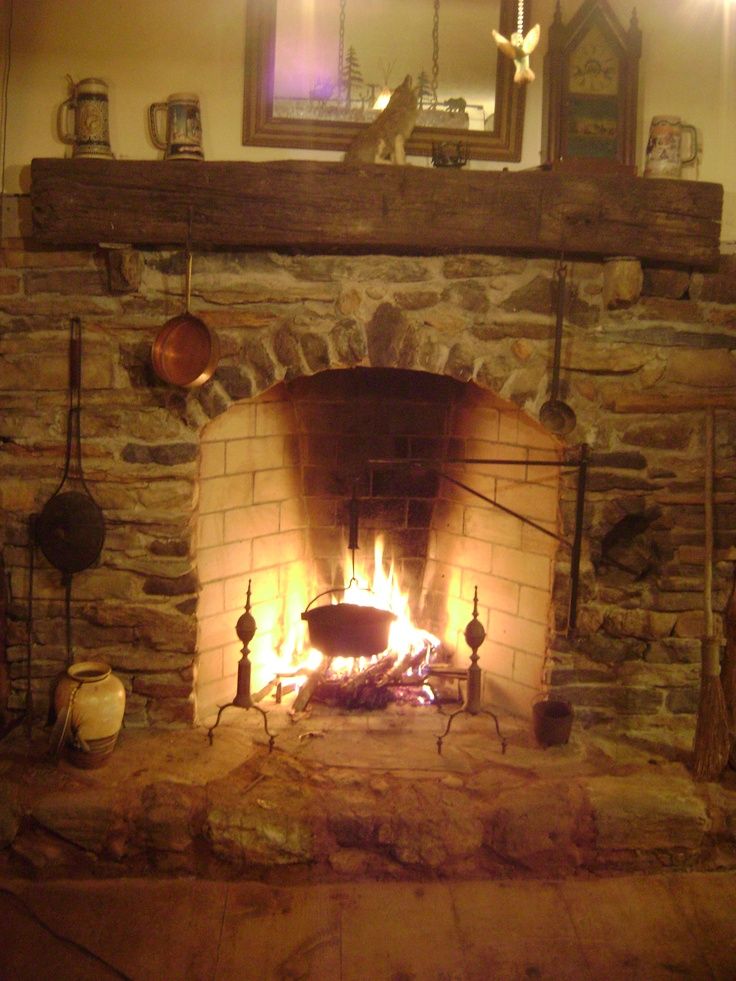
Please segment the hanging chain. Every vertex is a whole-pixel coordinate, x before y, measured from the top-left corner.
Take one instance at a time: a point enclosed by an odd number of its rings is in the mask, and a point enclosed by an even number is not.
[[[433,48],[432,59],[432,92],[433,104],[437,105],[437,94],[439,71],[439,20],[440,0],[434,0],[432,39]]]
[[[517,33],[523,36],[524,30],[524,0],[518,0],[517,13]]]
[[[338,92],[342,93],[344,86],[344,53],[345,31],[346,0],[340,0],[339,15],[338,63],[337,72]]]

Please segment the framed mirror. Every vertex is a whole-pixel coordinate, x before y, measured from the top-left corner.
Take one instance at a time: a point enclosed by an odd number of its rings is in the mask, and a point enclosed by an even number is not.
[[[461,144],[469,159],[515,161],[521,158],[525,87],[513,84],[514,62],[499,54],[491,33],[493,27],[507,38],[516,29],[518,0],[354,0],[247,0],[245,88],[243,144],[344,151],[359,130],[381,112],[380,96],[399,85],[408,73],[419,91],[420,115],[406,150],[410,154],[430,157],[437,143]],[[525,0],[525,31],[531,23],[531,0]]]

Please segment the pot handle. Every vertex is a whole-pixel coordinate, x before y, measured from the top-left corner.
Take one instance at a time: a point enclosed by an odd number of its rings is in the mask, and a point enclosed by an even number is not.
[[[62,711],[58,714],[50,735],[49,754],[55,756],[59,755],[65,743],[71,722],[73,705],[77,693],[81,687],[81,683],[79,681],[70,691],[67,702]]]
[[[189,248],[187,248],[186,255],[186,267],[185,290],[185,311],[188,315],[190,312],[191,288],[192,266],[192,254]]]
[[[159,103],[150,104],[148,114],[149,132],[150,138],[156,148],[166,150],[167,145],[165,136],[162,138],[158,124],[158,116],[160,112],[167,113],[167,103]]]

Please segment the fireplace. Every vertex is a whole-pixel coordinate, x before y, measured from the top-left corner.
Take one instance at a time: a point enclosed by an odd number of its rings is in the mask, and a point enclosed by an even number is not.
[[[702,475],[705,403],[715,412],[715,536],[712,579],[716,629],[732,582],[736,545],[733,504],[736,292],[734,256],[718,256],[719,189],[698,183],[540,173],[440,173],[430,168],[367,168],[357,177],[340,166],[204,164],[195,171],[159,162],[53,161],[34,168],[36,240],[7,239],[0,255],[0,396],[0,539],[10,584],[6,634],[10,713],[33,713],[36,725],[7,739],[11,794],[1,798],[6,867],[45,877],[144,873],[257,878],[263,882],[412,879],[723,867],[733,863],[733,803],[728,788],[696,785],[679,763],[690,761],[698,699],[705,557]],[[354,574],[362,581],[391,566],[414,623],[435,636],[438,663],[461,675],[477,649],[483,707],[496,714],[496,729],[466,710],[441,749],[458,705],[356,712],[320,707],[292,726],[287,706],[262,699],[269,725],[253,711],[205,738],[215,707],[234,700],[242,646],[252,660],[254,693],[309,658],[298,637],[308,605],[328,602]],[[100,559],[66,583],[33,547],[31,521],[57,484],[63,465],[68,393],[67,327],[74,316],[83,323],[82,423],[84,476],[106,519]],[[105,659],[126,687],[126,733],[104,772],[81,776],[48,764],[45,722],[50,689],[66,658],[69,635],[76,660]],[[210,382],[190,391],[165,384],[151,370],[151,346],[163,322],[182,308],[184,216],[195,244],[192,308],[220,338],[221,359]],[[567,263],[559,397],[575,411],[576,428],[562,441],[539,424],[551,392],[559,254]],[[543,752],[528,709],[546,689],[575,708],[571,742]],[[585,447],[588,481],[582,500],[573,467]],[[258,629],[235,632],[247,605]],[[89,248],[113,238],[147,246]]]
[[[203,430],[198,523],[199,612],[198,711],[204,715],[232,693],[240,648],[233,626],[242,607],[247,580],[253,583],[253,613],[259,628],[251,646],[254,691],[263,687],[277,671],[288,672],[306,660],[303,611],[324,593],[336,601],[353,578],[365,587],[374,584],[375,561],[386,563],[413,623],[439,637],[445,662],[465,661],[469,653],[463,638],[476,586],[480,597],[480,617],[489,636],[479,655],[493,702],[523,714],[539,690],[551,622],[551,583],[556,541],[542,532],[558,532],[558,470],[533,464],[560,459],[560,443],[516,407],[468,382],[407,369],[359,368],[333,370],[279,384],[259,398],[234,405]],[[356,527],[358,548],[349,552],[351,513]]]
[[[716,408],[717,490],[728,493],[733,429],[733,394],[733,256],[723,256],[719,272],[645,267],[642,295],[610,303],[607,262],[570,260],[562,349],[561,395],[576,411],[577,427],[564,444],[538,425],[540,410],[549,395],[555,304],[553,259],[488,254],[368,255],[203,251],[195,255],[191,307],[220,337],[222,356],[214,377],[201,388],[185,392],[160,382],[150,368],[151,344],[164,320],[180,310],[184,265],[179,249],[142,248],[111,284],[99,249],[47,249],[17,239],[5,243],[0,300],[4,334],[2,470],[4,557],[11,580],[8,640],[12,710],[24,710],[29,680],[35,714],[44,717],[50,684],[66,659],[64,589],[58,573],[37,556],[29,643],[29,520],[57,485],[63,464],[68,372],[68,317],[80,316],[83,329],[82,421],[85,477],[106,518],[106,539],[99,563],[73,577],[70,610],[75,655],[105,658],[127,686],[126,727],[187,727],[233,697],[240,646],[235,630],[250,579],[257,629],[253,642],[254,691],[291,658],[291,637],[309,600],[323,589],[345,585],[349,504],[354,488],[360,505],[360,562],[372,563],[374,537],[381,531],[418,625],[438,635],[454,665],[468,663],[464,637],[476,584],[486,639],[479,651],[486,702],[523,715],[543,683],[574,703],[579,722],[689,743],[698,696],[703,577],[702,476],[703,397]],[[585,501],[577,630],[567,637],[570,549],[445,479],[446,473],[570,542],[575,526],[575,493],[570,478],[536,464],[571,453],[579,443],[590,446],[590,473]],[[723,610],[736,541],[727,500],[717,506],[713,608]],[[488,457],[522,461],[523,467],[449,462]]]

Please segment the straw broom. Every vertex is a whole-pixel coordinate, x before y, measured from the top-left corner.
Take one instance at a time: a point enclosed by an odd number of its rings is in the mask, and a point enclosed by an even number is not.
[[[726,643],[724,658],[721,670],[721,679],[727,711],[727,718],[730,730],[731,739],[730,766],[736,770],[736,566],[734,566],[734,575],[732,589],[724,611],[723,619]]]
[[[714,626],[712,604],[713,538],[713,480],[714,458],[714,410],[710,408],[706,411],[705,506],[705,545],[704,590],[705,634],[701,644],[701,687],[693,749],[693,772],[696,780],[715,780],[720,776],[728,762],[731,742],[728,723],[726,704],[720,674],[720,642],[714,635]]]

